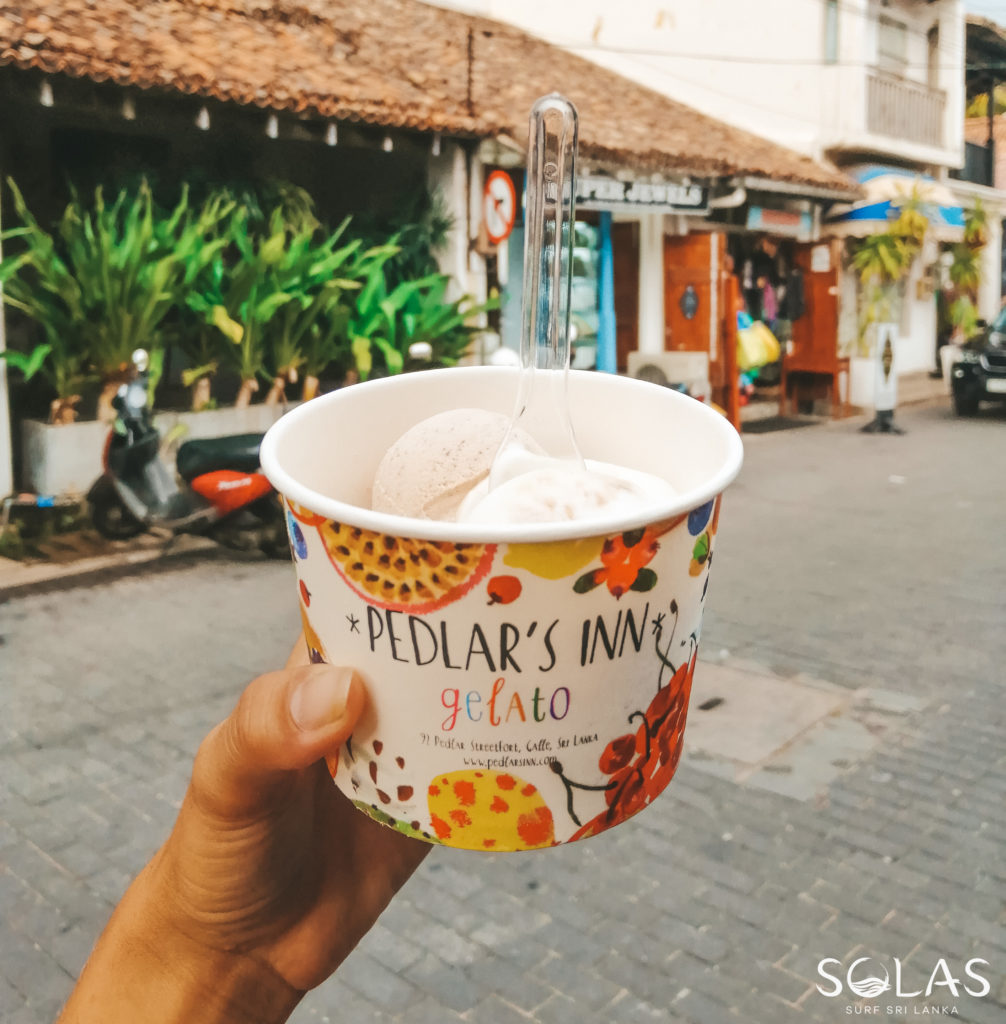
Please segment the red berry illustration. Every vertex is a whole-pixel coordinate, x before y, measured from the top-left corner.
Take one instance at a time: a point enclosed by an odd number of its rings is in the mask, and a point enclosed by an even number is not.
[[[311,594],[303,580],[299,580],[300,593],[305,605],[309,607],[311,600]]]
[[[520,596],[522,589],[519,579],[514,576],[506,575],[491,578],[488,583],[487,590],[490,599],[488,604],[510,604]]]

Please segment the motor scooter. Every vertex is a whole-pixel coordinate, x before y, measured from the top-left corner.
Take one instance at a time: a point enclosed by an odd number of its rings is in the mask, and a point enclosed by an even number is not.
[[[177,448],[174,474],[160,455],[161,437],[153,422],[148,400],[148,353],[140,348],[133,353],[133,374],[120,388],[112,403],[117,415],[106,442],[103,458],[104,472],[87,493],[93,524],[104,537],[117,540],[128,539],[153,528],[166,528],[174,534],[185,533],[207,534],[224,545],[241,550],[259,549],[271,557],[288,556],[289,551],[281,502],[267,478],[260,472],[259,451],[263,435],[256,433],[186,441]]]

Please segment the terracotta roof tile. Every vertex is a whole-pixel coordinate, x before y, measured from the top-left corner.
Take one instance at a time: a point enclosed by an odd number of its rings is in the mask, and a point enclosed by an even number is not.
[[[226,101],[395,127],[482,137],[505,135],[524,145],[529,107],[538,96],[557,89],[571,98],[581,114],[581,152],[588,158],[653,170],[710,175],[752,175],[816,187],[850,189],[849,180],[831,168],[711,118],[512,27],[409,0],[23,0],[17,3],[0,0],[0,62],[51,73],[65,73],[142,88],[167,88]]]

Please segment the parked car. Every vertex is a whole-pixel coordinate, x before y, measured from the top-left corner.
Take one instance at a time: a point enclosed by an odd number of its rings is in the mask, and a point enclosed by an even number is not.
[[[1004,308],[991,324],[962,346],[958,359],[951,372],[951,383],[954,409],[958,415],[971,416],[977,414],[981,401],[1006,401],[1006,308]]]

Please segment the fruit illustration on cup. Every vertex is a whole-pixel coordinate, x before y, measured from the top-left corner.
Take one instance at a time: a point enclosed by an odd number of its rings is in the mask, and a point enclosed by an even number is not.
[[[516,577],[509,575],[491,577],[487,585],[487,591],[490,605],[499,604],[507,605],[513,602],[520,596],[522,589],[521,581]]]
[[[574,584],[574,592],[587,593],[603,583],[614,597],[620,598],[628,591],[644,592],[652,589],[658,580],[654,571],[646,567],[660,548],[653,529],[635,529],[605,539],[600,555],[601,566],[579,577]]]
[[[635,727],[635,731],[619,735],[606,744],[598,760],[598,768],[606,780],[597,784],[582,783],[569,778],[558,760],[552,760],[551,769],[561,779],[566,791],[568,813],[578,828],[569,841],[595,835],[624,821],[648,805],[670,783],[680,759],[689,697],[696,662],[698,645],[694,633],[689,639],[689,654],[684,662],[675,668],[668,656],[673,642],[674,630],[664,652],[660,650],[660,632],[658,628],[655,646],[661,665],[661,680],[666,669],[672,673],[667,683],[659,687],[647,708],[633,711],[628,717],[628,724]],[[606,809],[582,824],[575,810],[577,790],[603,792]],[[677,616],[677,603],[671,602],[671,614]]]
[[[436,776],[428,787],[428,808],[434,831],[439,839],[452,845],[473,849],[527,850],[555,845],[555,837],[552,813],[535,786],[510,773],[485,769],[455,771]]]

